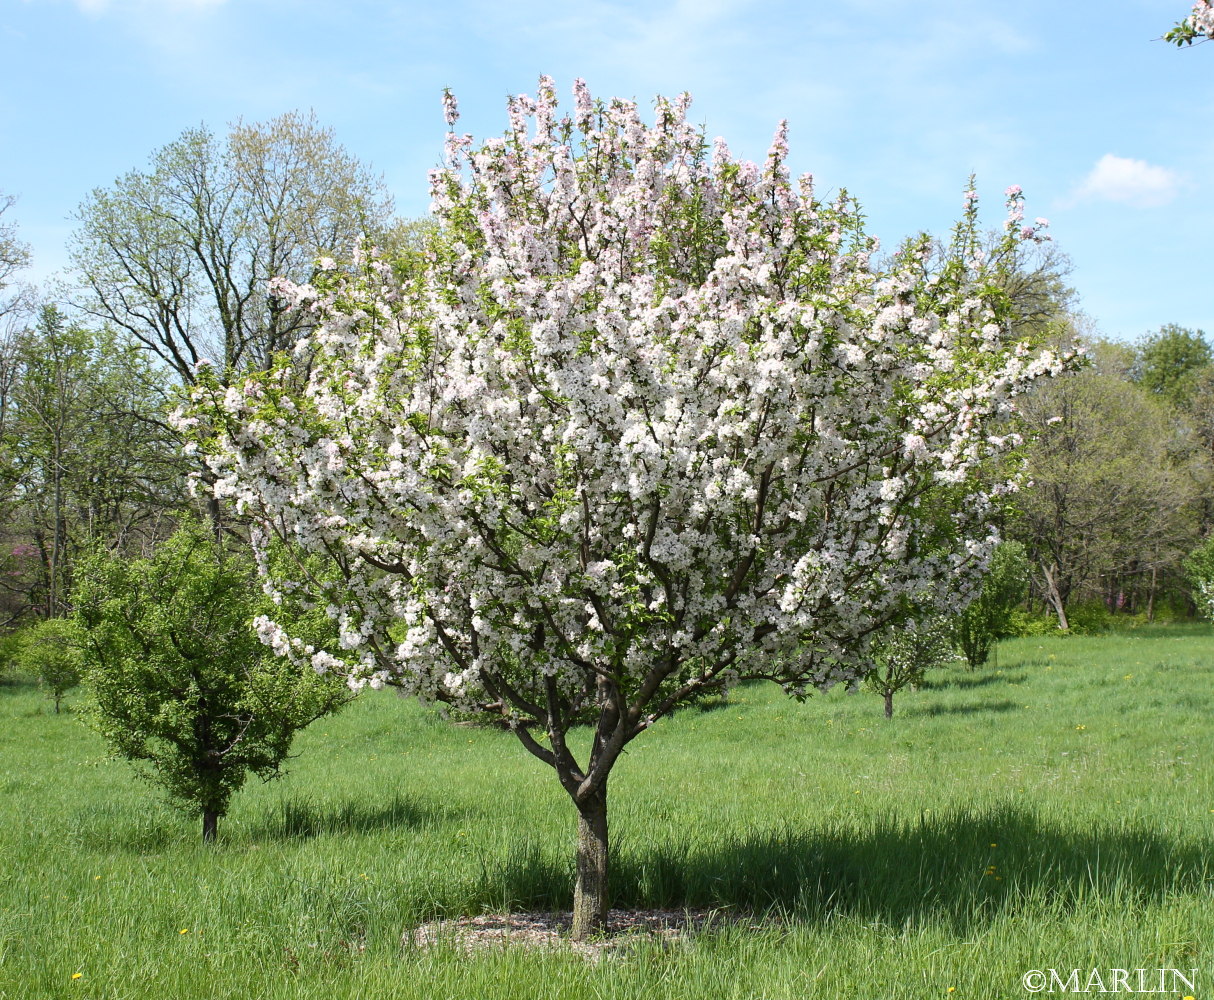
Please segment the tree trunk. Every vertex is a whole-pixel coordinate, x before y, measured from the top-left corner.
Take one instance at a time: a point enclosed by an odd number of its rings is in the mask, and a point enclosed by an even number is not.
[[[572,936],[576,940],[582,940],[596,933],[606,931],[608,907],[608,832],[606,788],[604,787],[587,802],[579,804],[576,857],[576,877],[573,910]]]
[[[204,843],[213,843],[216,838],[219,813],[212,809],[204,808],[202,814],[202,838]]]
[[[1066,615],[1065,606],[1058,588],[1056,576],[1056,564],[1053,568],[1042,561],[1041,565],[1046,585],[1047,598],[1052,605],[1058,618],[1060,630],[1069,631],[1069,625]]]
[[[893,691],[886,691],[884,695],[885,711],[885,717],[888,719],[892,719],[893,715]]]
[[[1155,618],[1155,601],[1157,586],[1157,566],[1152,566],[1151,577],[1147,608],[1147,618],[1148,622],[1154,622]]]

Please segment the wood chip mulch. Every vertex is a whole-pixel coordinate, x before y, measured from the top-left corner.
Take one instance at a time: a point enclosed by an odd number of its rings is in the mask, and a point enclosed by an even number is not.
[[[569,936],[572,919],[569,912],[491,914],[433,921],[422,925],[405,934],[402,942],[406,947],[425,948],[448,943],[469,953],[493,947],[518,946],[529,948],[566,950],[596,961],[605,954],[643,942],[656,942],[664,946],[671,946],[710,926],[755,922],[753,917],[719,910],[613,910],[609,911],[607,933],[585,941],[574,941]]]

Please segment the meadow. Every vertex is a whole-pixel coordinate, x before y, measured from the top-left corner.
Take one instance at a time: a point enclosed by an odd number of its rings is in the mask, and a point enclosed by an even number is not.
[[[68,711],[58,716],[33,683],[0,684],[0,998],[269,1000],[273,998],[666,998],[788,1000],[816,997],[1010,998],[1027,996],[1020,976],[1033,969],[1198,968],[1197,1000],[1214,992],[1214,770],[1214,631],[1180,624],[1097,636],[1026,638],[1002,643],[996,663],[971,674],[960,665],[932,673],[922,690],[897,695],[893,721],[883,719],[880,697],[836,691],[798,704],[770,686],[744,686],[724,702],[685,709],[635,742],[612,776],[613,905],[719,909],[721,920],[706,931],[671,946],[642,941],[591,962],[571,952],[498,947],[469,956],[447,944],[425,950],[401,943],[411,927],[437,916],[569,907],[574,813],[554,778],[506,732],[452,725],[388,692],[370,694],[301,734],[286,778],[240,791],[213,848],[199,843],[199,822],[168,807]]]

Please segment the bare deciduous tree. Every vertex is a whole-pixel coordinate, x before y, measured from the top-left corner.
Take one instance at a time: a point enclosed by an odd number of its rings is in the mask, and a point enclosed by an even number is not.
[[[131,171],[108,188],[96,188],[79,208],[70,255],[82,286],[77,305],[104,322],[123,329],[166,361],[188,385],[199,362],[209,361],[225,372],[263,368],[275,351],[291,345],[307,324],[307,317],[286,314],[265,291],[269,278],[309,281],[319,260],[330,255],[345,259],[365,233],[374,236],[390,224],[391,203],[380,180],[336,142],[331,130],[320,127],[313,116],[289,113],[266,123],[236,123],[223,139],[200,125],[154,153],[148,169]]]

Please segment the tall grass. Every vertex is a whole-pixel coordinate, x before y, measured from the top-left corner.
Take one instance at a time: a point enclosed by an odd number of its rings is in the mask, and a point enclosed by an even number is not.
[[[1207,628],[1174,626],[1124,635],[1014,640],[1001,646],[997,669],[940,671],[919,692],[899,694],[892,723],[883,719],[880,698],[834,692],[797,705],[771,687],[744,687],[724,704],[686,709],[633,744],[612,778],[613,900],[618,907],[718,908],[723,916],[713,929],[675,947],[641,943],[592,965],[573,954],[504,947],[471,957],[445,946],[425,951],[401,945],[408,929],[436,916],[569,906],[574,814],[553,777],[506,733],[450,725],[389,693],[367,697],[302,734],[287,779],[241,791],[213,849],[200,845],[196,821],[170,810],[68,714],[57,717],[32,685],[0,685],[0,998],[554,997],[592,998],[1018,997],[1022,973],[1038,968],[1204,968],[1214,939],[1213,771],[1214,637]],[[1214,989],[1214,967],[1197,986]]]

